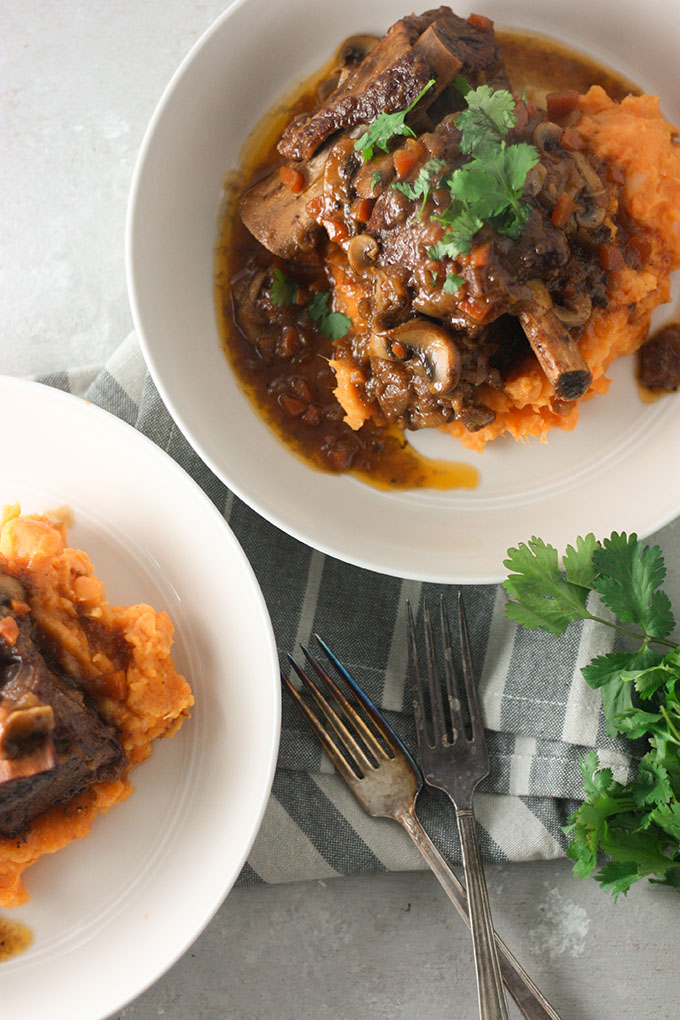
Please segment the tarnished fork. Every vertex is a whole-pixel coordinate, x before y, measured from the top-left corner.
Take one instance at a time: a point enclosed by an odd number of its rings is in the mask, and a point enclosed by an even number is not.
[[[469,717],[469,736],[463,712],[463,700],[454,665],[450,627],[444,599],[440,599],[440,619],[447,698],[447,712],[444,707],[441,680],[438,670],[430,615],[427,606],[423,606],[427,676],[427,690],[418,665],[415,625],[410,603],[407,607],[409,663],[420,763],[426,783],[447,793],[454,804],[465,873],[470,921],[477,978],[480,1016],[484,1020],[508,1020],[491,915],[479,846],[476,821],[473,809],[473,793],[479,782],[489,774],[489,757],[473,671],[468,632],[462,597],[459,593],[458,614],[462,667]]]
[[[423,784],[422,776],[407,749],[382,715],[321,638],[316,634],[317,641],[357,701],[351,703],[339,686],[307,648],[302,649],[314,672],[326,687],[327,694],[290,655],[289,662],[311,698],[311,706],[282,671],[282,682],[337,769],[362,807],[369,815],[392,818],[403,826],[434,873],[463,919],[469,924],[466,892],[432,842],[415,815],[416,798]],[[526,1020],[560,1020],[559,1016],[520,965],[498,935],[494,932],[503,980]]]

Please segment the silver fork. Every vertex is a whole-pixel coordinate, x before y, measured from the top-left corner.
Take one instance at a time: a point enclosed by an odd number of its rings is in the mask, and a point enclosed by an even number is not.
[[[415,811],[416,798],[423,784],[422,776],[409,752],[379,711],[320,637],[316,635],[317,641],[353,694],[358,704],[353,704],[309,650],[303,647],[303,651],[318,678],[322,680],[329,694],[324,694],[320,687],[290,655],[289,661],[318,710],[314,710],[282,671],[282,682],[337,769],[364,810],[371,816],[392,818],[403,826],[434,873],[462,918],[469,925],[467,898],[465,890],[436,848],[417,818]],[[503,980],[526,1020],[560,1020],[559,1016],[495,932]]]
[[[473,809],[473,793],[480,781],[489,774],[489,758],[474,677],[468,631],[462,596],[459,592],[458,613],[462,668],[469,713],[470,737],[466,733],[461,694],[454,665],[450,627],[443,595],[440,601],[441,638],[444,654],[444,668],[449,719],[445,715],[440,678],[438,673],[431,621],[428,607],[423,608],[428,689],[430,711],[426,709],[425,688],[418,665],[415,627],[411,605],[407,605],[409,664],[420,762],[426,783],[447,793],[454,804],[464,866],[478,989],[479,1010],[482,1020],[507,1020],[508,1016],[504,995],[491,915],[478,840],[477,827]]]

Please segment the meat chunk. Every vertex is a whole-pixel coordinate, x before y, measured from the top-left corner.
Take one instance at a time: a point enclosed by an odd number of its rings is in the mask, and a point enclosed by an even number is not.
[[[300,192],[294,192],[282,181],[278,167],[240,195],[238,205],[240,217],[246,227],[258,241],[280,258],[289,259],[312,252],[323,230],[307,209],[309,202],[322,194],[323,188],[324,169],[329,150],[325,148],[304,168],[305,184]]]
[[[640,381],[649,388],[670,391],[677,390],[680,386],[680,324],[671,324],[663,329],[644,344],[640,351]]]
[[[2,606],[3,620],[15,621],[13,625],[5,624],[0,639],[0,833],[11,837],[22,832],[31,820],[52,806],[69,800],[96,782],[120,775],[127,766],[127,760],[114,728],[103,721],[93,706],[71,680],[47,662],[31,635],[31,623],[14,615],[6,606]]]
[[[427,109],[460,72],[475,82],[483,72],[488,82],[507,85],[501,57],[492,31],[483,31],[456,15],[446,6],[418,16],[407,17],[393,25],[362,62],[342,83],[317,110],[294,118],[283,133],[277,149],[284,157],[298,161],[307,159],[335,132],[373,121],[380,113],[389,113],[405,109],[418,95],[430,79],[434,77],[435,85],[423,97],[420,108]]]

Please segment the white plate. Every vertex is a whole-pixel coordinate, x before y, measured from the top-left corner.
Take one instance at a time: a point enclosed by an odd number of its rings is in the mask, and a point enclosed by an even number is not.
[[[0,480],[0,504],[20,500],[26,513],[68,504],[76,515],[69,542],[87,551],[113,605],[145,601],[169,612],[176,629],[174,656],[177,667],[190,680],[197,704],[176,738],[156,742],[151,758],[131,773],[134,792],[128,800],[97,819],[89,836],[41,860],[24,874],[31,902],[3,915],[25,922],[34,931],[35,945],[23,955],[1,964],[2,1016],[38,1020],[99,1020],[138,995],[180,956],[207,923],[235,881],[253,841],[267,801],[276,760],[280,719],[280,688],[276,650],[266,607],[251,568],[225,521],[198,486],[152,442],[111,415],[82,400],[36,384],[0,377],[0,402],[6,422],[18,423],[6,436]]]
[[[284,0],[273,15],[270,0],[250,0],[232,5],[196,45],[169,84],[147,131],[133,182],[128,221],[128,280],[135,322],[153,377],[179,427],[208,464],[241,498],[288,533],[340,559],[399,576],[446,582],[492,582],[504,576],[502,561],[507,548],[536,534],[563,547],[581,532],[626,529],[647,535],[680,512],[680,474],[673,469],[680,444],[680,400],[672,397],[647,406],[639,400],[632,379],[632,358],[615,365],[611,393],[584,406],[578,430],[569,434],[552,432],[548,444],[516,445],[511,439],[493,442],[482,456],[464,451],[454,440],[439,434],[419,433],[414,441],[423,452],[476,464],[482,479],[476,491],[385,493],[354,480],[313,471],[283,447],[241,393],[219,347],[212,292],[213,255],[224,172],[238,165],[240,146],[260,117],[296,82],[322,64],[345,35],[362,31],[381,31],[411,8],[396,0],[347,0],[339,5],[322,5],[313,0]],[[477,6],[502,26],[523,26],[556,37],[599,58],[662,97],[665,116],[680,123],[680,99],[675,82],[680,34],[674,0],[652,0],[644,7],[607,0],[566,0],[553,4],[498,0]],[[656,322],[674,314],[666,308]]]

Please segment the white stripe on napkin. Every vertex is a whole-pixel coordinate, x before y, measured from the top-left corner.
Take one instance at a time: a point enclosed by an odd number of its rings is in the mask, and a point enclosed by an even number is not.
[[[331,867],[272,793],[269,800],[262,824],[247,861],[264,882],[285,882],[332,877],[337,877],[339,873]]]

